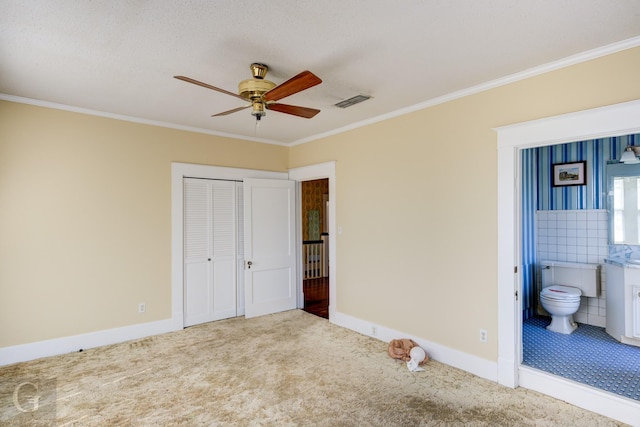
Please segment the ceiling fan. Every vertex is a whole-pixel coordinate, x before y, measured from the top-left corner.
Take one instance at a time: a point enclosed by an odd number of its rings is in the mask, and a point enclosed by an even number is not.
[[[212,115],[214,117],[228,115],[252,107],[252,114],[258,121],[266,114],[266,110],[270,110],[305,118],[312,118],[321,111],[316,109],[285,104],[275,102],[281,99],[320,84],[322,80],[309,71],[304,71],[279,85],[264,79],[268,71],[268,66],[260,63],[254,63],[249,66],[254,77],[240,82],[238,88],[238,94],[183,76],[173,76],[177,79],[229,95],[250,103],[251,104]]]

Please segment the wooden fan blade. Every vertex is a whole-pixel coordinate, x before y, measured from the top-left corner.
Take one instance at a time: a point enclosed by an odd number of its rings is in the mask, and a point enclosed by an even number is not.
[[[318,114],[320,110],[304,107],[290,105],[277,103],[266,104],[267,109],[283,113],[297,116],[305,118],[311,118]]]
[[[264,94],[264,99],[267,101],[276,101],[312,87],[321,83],[321,79],[309,71],[304,71],[283,83],[270,90]]]
[[[174,76],[174,78],[190,83],[204,87],[209,89],[229,95],[240,99],[241,99],[245,100],[238,95],[238,94],[231,92],[225,90],[190,78],[189,77],[181,76]]]
[[[252,106],[251,105],[247,105],[247,106],[240,107],[230,110],[220,113],[212,115],[211,117],[223,116],[231,114],[248,108]]]

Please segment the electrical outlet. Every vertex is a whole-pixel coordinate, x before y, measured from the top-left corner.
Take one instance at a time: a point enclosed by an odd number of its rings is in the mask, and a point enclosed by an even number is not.
[[[377,336],[377,328],[374,324],[373,326],[372,324],[371,329],[372,336]]]
[[[144,303],[140,303],[139,306],[139,313],[145,313],[146,311],[146,304]]]
[[[480,329],[480,341],[486,343],[487,341],[487,331],[483,329]]]

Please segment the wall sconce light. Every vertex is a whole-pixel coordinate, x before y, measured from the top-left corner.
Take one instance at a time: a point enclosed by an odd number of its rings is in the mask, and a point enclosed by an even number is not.
[[[620,158],[620,163],[631,164],[640,163],[640,160],[638,160],[632,147],[631,146],[627,146],[627,147],[623,153]]]

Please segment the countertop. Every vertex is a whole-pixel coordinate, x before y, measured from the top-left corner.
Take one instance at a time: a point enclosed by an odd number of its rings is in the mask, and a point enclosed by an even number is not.
[[[631,260],[627,258],[619,257],[615,257],[611,258],[605,258],[605,263],[614,265],[625,268],[631,268],[640,269],[640,259],[635,259]]]

